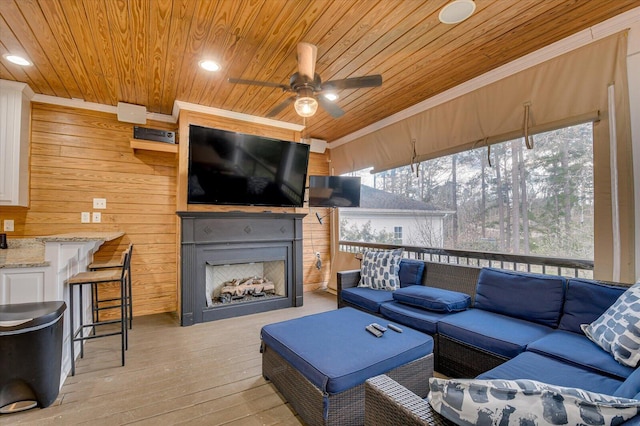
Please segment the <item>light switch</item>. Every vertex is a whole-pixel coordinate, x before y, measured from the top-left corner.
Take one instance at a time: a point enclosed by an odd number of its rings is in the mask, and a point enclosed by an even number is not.
[[[81,223],[90,223],[91,221],[90,212],[82,212],[81,215]]]
[[[4,225],[3,230],[7,232],[13,232],[14,230],[14,220],[8,219],[6,220],[4,220]]]

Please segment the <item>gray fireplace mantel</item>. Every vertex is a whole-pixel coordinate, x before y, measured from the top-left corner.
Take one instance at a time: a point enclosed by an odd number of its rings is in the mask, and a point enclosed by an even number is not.
[[[302,221],[306,214],[288,213],[212,212],[176,212],[181,220],[180,234],[181,238],[181,254],[180,303],[181,325],[186,325],[294,306],[303,306],[303,278],[302,255],[303,248]],[[219,264],[266,261],[284,260],[287,286],[286,297],[213,307],[207,307],[205,295],[206,264]]]

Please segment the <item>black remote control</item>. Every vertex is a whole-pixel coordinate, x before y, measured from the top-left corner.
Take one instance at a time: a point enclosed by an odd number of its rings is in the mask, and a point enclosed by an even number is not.
[[[401,333],[404,331],[399,327],[395,325],[391,324],[388,324],[388,328],[396,332]]]
[[[371,326],[372,326],[378,330],[383,333],[388,330],[387,329],[387,328],[378,324],[379,323],[372,323]]]
[[[366,330],[378,338],[383,336],[383,333],[374,327],[370,324],[371,325],[366,326]]]

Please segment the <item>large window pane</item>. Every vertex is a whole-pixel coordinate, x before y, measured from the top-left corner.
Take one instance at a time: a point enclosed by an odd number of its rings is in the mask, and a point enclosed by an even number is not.
[[[528,150],[521,139],[493,145],[489,155],[486,147],[428,161],[411,168],[407,166],[372,175],[368,169],[353,174],[361,176],[363,185],[360,209],[340,209],[341,240],[392,243],[398,242],[398,228],[402,229],[402,244],[449,248],[587,259],[593,259],[593,169],[592,124],[588,123],[533,136],[534,149]]]

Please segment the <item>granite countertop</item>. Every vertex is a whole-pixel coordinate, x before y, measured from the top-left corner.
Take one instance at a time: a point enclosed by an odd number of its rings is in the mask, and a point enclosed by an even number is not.
[[[13,268],[44,267],[49,266],[49,262],[45,260],[45,243],[50,242],[80,242],[101,240],[104,241],[110,241],[118,238],[124,235],[124,232],[118,231],[111,232],[87,232],[62,234],[32,238],[9,238],[7,241],[8,245],[8,249],[0,249],[0,268]]]

